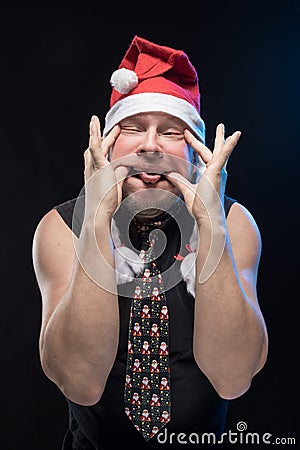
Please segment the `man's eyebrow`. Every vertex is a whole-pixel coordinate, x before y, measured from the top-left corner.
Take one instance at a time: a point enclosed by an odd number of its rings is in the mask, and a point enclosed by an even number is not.
[[[186,128],[186,124],[182,121],[179,119],[175,117],[171,117],[167,119],[166,118],[166,123],[164,122],[165,125],[169,126],[173,126],[179,128]]]

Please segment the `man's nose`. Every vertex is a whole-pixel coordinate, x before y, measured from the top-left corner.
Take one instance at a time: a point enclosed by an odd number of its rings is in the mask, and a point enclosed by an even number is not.
[[[158,157],[162,157],[163,153],[160,147],[159,142],[159,137],[156,132],[157,131],[152,130],[148,130],[144,135],[143,139],[141,142],[140,146],[137,151],[137,155],[140,156],[142,155],[148,159],[149,158]]]

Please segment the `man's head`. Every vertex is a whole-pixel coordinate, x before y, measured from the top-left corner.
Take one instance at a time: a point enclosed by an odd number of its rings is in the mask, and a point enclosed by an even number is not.
[[[138,192],[145,191],[139,199],[136,195],[132,202],[147,204],[149,208],[155,205],[159,208],[164,209],[165,204],[169,202],[171,197],[166,198],[166,192],[178,196],[178,190],[162,175],[167,171],[177,171],[183,161],[191,163],[189,168],[183,168],[184,175],[191,180],[192,174],[191,164],[195,164],[196,158],[184,138],[184,129],[189,129],[200,141],[205,142],[205,125],[200,116],[200,97],[197,72],[183,51],[155,44],[139,37],[135,36],[118,68],[111,77],[112,91],[110,103],[110,111],[106,114],[104,136],[118,123],[122,130],[116,141],[110,157],[112,161],[131,156],[135,162],[123,186],[123,196],[127,197]],[[152,189],[161,190],[154,198]],[[140,173],[133,172],[136,168]]]

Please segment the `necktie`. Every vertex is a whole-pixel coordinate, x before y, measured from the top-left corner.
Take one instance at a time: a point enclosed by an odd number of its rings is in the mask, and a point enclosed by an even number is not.
[[[167,302],[165,296],[162,276],[155,258],[155,247],[159,237],[156,229],[149,234],[144,233],[140,256],[144,262],[144,270],[134,290],[130,311],[128,345],[127,365],[124,396],[125,412],[128,418],[147,441],[157,434],[170,420],[171,401],[170,392],[169,345],[169,322]]]

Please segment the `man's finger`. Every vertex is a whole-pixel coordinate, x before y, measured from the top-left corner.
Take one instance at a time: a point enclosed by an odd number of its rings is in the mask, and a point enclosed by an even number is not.
[[[123,184],[129,172],[130,168],[128,167],[122,166],[120,166],[115,169],[115,174],[117,182]]]
[[[100,121],[98,117],[99,116],[93,115],[91,119],[91,120],[95,126],[95,132],[97,136],[97,137],[101,138],[101,130]]]
[[[107,136],[102,140],[101,150],[104,156],[106,156],[108,153],[110,149],[114,144],[121,131],[121,129],[119,125],[115,125],[117,126],[114,126]]]
[[[225,141],[225,128],[223,123],[220,123],[217,125],[215,138],[214,145],[214,153],[218,153],[221,151]]]
[[[237,131],[227,138],[223,147],[222,152],[223,153],[225,158],[228,159],[233,150],[236,146],[241,135],[241,131]]]
[[[89,149],[87,149],[84,153],[84,175],[85,179],[88,179],[90,177],[92,168],[92,159],[91,154]]]
[[[189,189],[194,192],[195,192],[195,185],[190,182],[182,175],[177,172],[170,172],[164,174],[167,179],[182,193],[186,190]]]
[[[101,138],[99,135],[100,130],[96,116],[92,116],[89,126],[89,135],[90,133],[89,142],[89,149],[95,169],[99,169],[105,165],[105,161],[103,160],[103,156],[101,152]]]
[[[85,149],[84,156],[84,161],[85,167],[88,167],[91,163],[91,156],[89,148],[86,151]]]
[[[118,202],[120,203],[122,200],[122,190],[124,182],[127,177],[128,173],[130,169],[129,167],[121,166],[120,166],[115,169],[115,175],[117,183],[118,197]]]
[[[96,149],[100,147],[100,143],[99,132],[97,127],[97,123],[95,119],[96,116],[92,116],[92,117],[89,124],[89,149]]]
[[[214,167],[218,172],[221,172],[223,168],[226,168],[227,163],[230,156],[238,141],[241,134],[240,130],[235,132],[225,140],[225,142],[220,149],[219,149],[218,145],[215,149],[213,154],[213,158],[210,164],[209,165],[210,169]]]
[[[196,152],[201,158],[206,165],[211,159],[212,157],[212,152],[201,142],[188,130],[186,129],[184,132],[184,136],[186,141]]]

